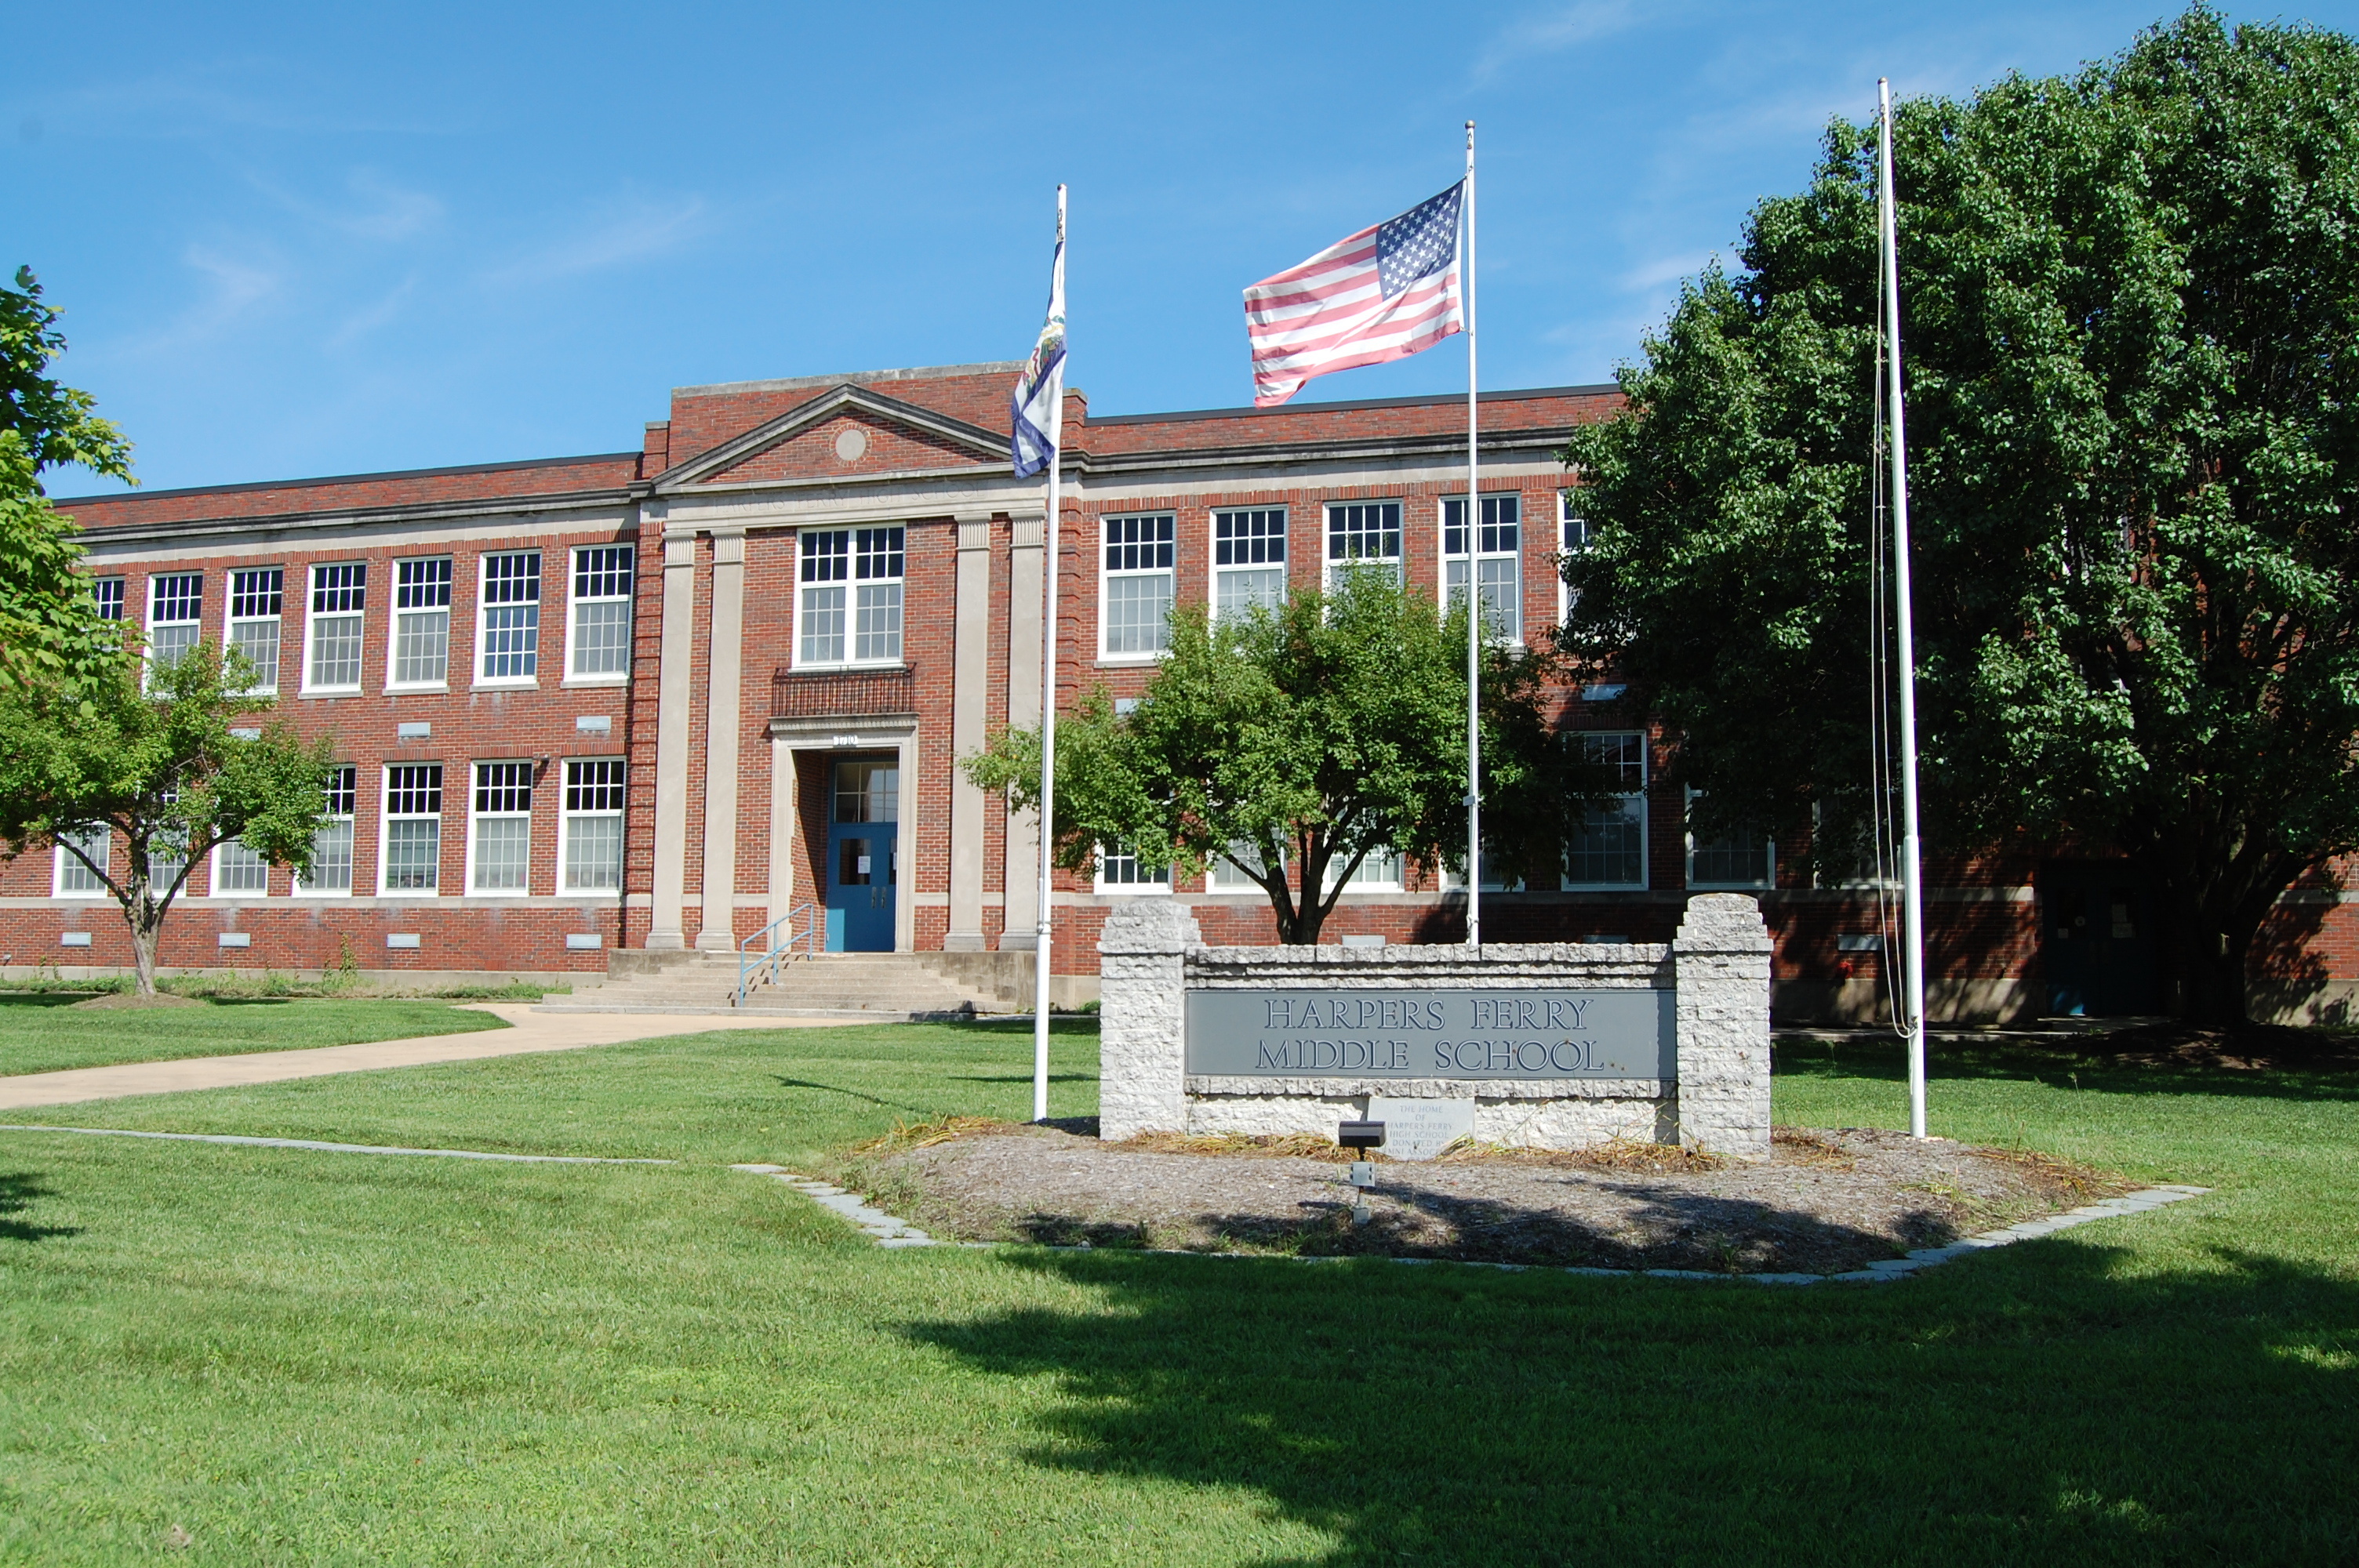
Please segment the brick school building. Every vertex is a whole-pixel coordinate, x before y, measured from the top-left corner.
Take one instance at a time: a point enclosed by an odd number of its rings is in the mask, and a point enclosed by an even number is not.
[[[828,950],[943,955],[938,964],[1026,995],[1036,901],[1036,825],[969,784],[954,765],[1002,725],[1038,721],[1046,551],[1042,486],[1011,477],[1006,435],[1014,362],[680,387],[632,452],[71,500],[103,603],[163,652],[203,639],[245,648],[296,727],[335,737],[331,823],[306,880],[228,847],[191,871],[159,952],[168,968],[589,982],[665,952],[729,953],[777,921],[810,922]],[[1059,608],[1059,698],[1136,697],[1152,676],[1174,603],[1268,604],[1344,559],[1390,561],[1410,587],[1440,596],[1473,577],[1494,624],[1537,633],[1565,612],[1558,560],[1582,528],[1558,452],[1571,428],[1617,408],[1616,390],[1595,385],[1484,395],[1480,508],[1466,527],[1463,398],[1440,396],[1099,418],[1069,392]],[[1760,838],[1695,842],[1658,732],[1614,718],[1610,685],[1555,692],[1558,721],[1619,770],[1628,788],[1569,849],[1557,885],[1485,891],[1488,937],[1667,941],[1692,889],[1756,892],[1778,936],[1778,1006],[1788,1016],[1867,1016],[1882,990],[1874,894],[1806,883]],[[1988,1018],[2152,1009],[2160,992],[2141,893],[2113,864],[2028,857],[1929,867],[1937,1014]],[[1273,942],[1266,895],[1234,871],[1174,883],[1114,845],[1087,876],[1059,875],[1052,910],[1060,999],[1093,995],[1097,925],[1124,899],[1183,898],[1214,943]],[[127,968],[128,935],[112,902],[68,853],[43,848],[0,867],[0,964],[11,974]],[[2338,1007],[2359,967],[2337,893],[2293,893],[2267,943],[2265,1011]],[[1464,893],[1435,867],[1372,859],[1344,892],[1326,935],[1460,940]]]

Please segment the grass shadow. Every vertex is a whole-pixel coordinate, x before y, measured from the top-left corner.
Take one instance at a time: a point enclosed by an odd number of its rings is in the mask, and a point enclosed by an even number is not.
[[[2336,1065],[2245,1070],[2199,1061],[2155,1059],[2106,1048],[2104,1034],[2094,1033],[2070,1041],[1934,1040],[1927,1056],[1931,1079],[2017,1081],[2063,1089],[2122,1094],[2359,1101],[2359,1072]],[[1906,1080],[1906,1060],[1901,1045],[1780,1034],[1773,1038],[1773,1071],[1778,1074],[1899,1083]]]
[[[884,1098],[856,1089],[771,1074],[774,1082],[783,1087],[812,1090],[841,1095],[885,1108],[908,1112],[922,1119],[936,1114],[908,1102]]]
[[[2347,1483],[2359,1454],[2359,1283],[2276,1259],[2219,1253],[2201,1272],[2139,1273],[2101,1245],[2044,1243],[1889,1286],[1792,1289],[1401,1268],[1012,1252],[1000,1262],[1078,1293],[1071,1307],[1031,1306],[905,1325],[907,1336],[993,1377],[1053,1380],[1064,1397],[1042,1416],[1026,1459],[1041,1470],[1251,1491],[1271,1516],[1324,1532],[1332,1548],[1293,1563],[1490,1563],[1665,1558],[1684,1563],[2347,1561],[2359,1546],[2359,1495]]]
[[[0,1241],[35,1242],[82,1234],[82,1227],[36,1225],[19,1217],[38,1200],[58,1195],[54,1189],[42,1185],[40,1173],[0,1173]]]

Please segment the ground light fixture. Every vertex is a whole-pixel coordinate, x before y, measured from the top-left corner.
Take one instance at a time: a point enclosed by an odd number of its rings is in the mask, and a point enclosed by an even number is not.
[[[1386,1141],[1386,1123],[1379,1120],[1344,1120],[1338,1124],[1337,1141],[1339,1146],[1358,1151],[1366,1151],[1381,1148]],[[1356,1191],[1352,1214],[1353,1225],[1369,1224],[1373,1213],[1365,1199],[1375,1184],[1374,1163],[1362,1158],[1351,1164],[1348,1181]]]

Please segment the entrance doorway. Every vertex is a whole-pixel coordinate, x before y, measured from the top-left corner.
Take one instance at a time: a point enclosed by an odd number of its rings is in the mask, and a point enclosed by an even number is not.
[[[2049,862],[2041,867],[2038,890],[2042,925],[2041,951],[2049,1014],[2060,1016],[2115,1016],[2149,1014],[2160,1011],[2160,979],[2153,900],[2143,876],[2123,862]]]
[[[893,951],[895,945],[897,859],[898,771],[897,759],[844,758],[834,762],[831,794],[826,893],[826,946],[829,951]]]

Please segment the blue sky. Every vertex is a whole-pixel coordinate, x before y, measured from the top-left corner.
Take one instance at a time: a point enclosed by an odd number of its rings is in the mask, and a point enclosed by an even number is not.
[[[627,449],[677,384],[1023,357],[1044,299],[1056,181],[1071,185],[1071,374],[1100,415],[1237,405],[1250,400],[1240,288],[1445,187],[1460,170],[1464,119],[1480,122],[1483,384],[1493,388],[1605,381],[1709,255],[1726,253],[1752,200],[1801,184],[1830,115],[1866,116],[1879,73],[1906,93],[1964,92],[2013,69],[2044,74],[2113,52],[2169,12],[2148,3],[1795,5],[1658,3],[1118,6],[663,5],[124,6],[88,2],[8,27],[43,52],[0,84],[0,176],[8,267],[29,262],[68,317],[64,373],[132,435],[144,482],[167,487]],[[1465,359],[1454,342],[1411,360],[1314,381],[1301,402],[1463,389]],[[2359,0],[2281,14],[2353,28]],[[71,472],[51,476],[55,494],[113,488]]]

